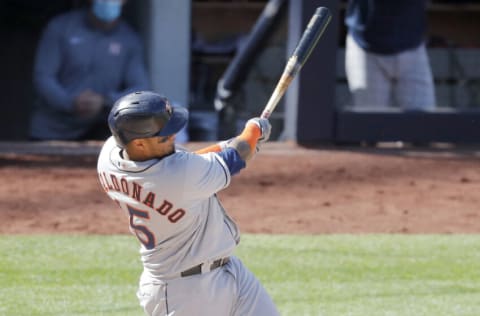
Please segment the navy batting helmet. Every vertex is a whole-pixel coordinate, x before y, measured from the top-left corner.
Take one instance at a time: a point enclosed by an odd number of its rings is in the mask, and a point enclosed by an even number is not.
[[[182,129],[186,124],[188,120],[188,113],[187,109],[179,107],[172,107],[168,99],[161,95],[153,92],[145,91],[139,91],[124,96],[117,100],[111,110],[108,119],[109,127],[118,144],[123,147],[132,140],[141,138],[145,138],[159,136],[168,136],[176,133]]]

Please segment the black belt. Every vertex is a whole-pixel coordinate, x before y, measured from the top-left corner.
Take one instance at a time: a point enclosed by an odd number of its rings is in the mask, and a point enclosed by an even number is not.
[[[203,263],[186,270],[182,272],[181,273],[181,277],[185,277],[203,273],[202,272],[202,267]],[[210,271],[220,267],[223,266],[228,263],[230,259],[229,257],[225,257],[225,258],[218,259],[214,261],[213,262],[210,266],[208,271]]]

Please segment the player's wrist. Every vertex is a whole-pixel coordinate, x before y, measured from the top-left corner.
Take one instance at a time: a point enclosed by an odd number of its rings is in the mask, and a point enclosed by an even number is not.
[[[237,137],[241,140],[246,141],[249,145],[252,151],[254,151],[257,144],[258,140],[262,135],[261,129],[259,125],[253,122],[247,122],[247,123],[242,133]]]
[[[229,138],[231,139],[221,141],[216,144],[220,147],[221,150],[224,150],[230,146],[228,145],[232,142],[233,138]]]

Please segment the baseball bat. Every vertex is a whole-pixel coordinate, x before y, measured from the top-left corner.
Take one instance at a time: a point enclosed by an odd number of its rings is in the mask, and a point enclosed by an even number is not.
[[[311,18],[298,43],[294,51],[290,57],[276,86],[265,107],[262,112],[261,117],[268,119],[278,104],[291,82],[295,77],[308,59],[311,53],[317,44],[324,31],[328,25],[331,19],[331,12],[325,7],[318,7]]]

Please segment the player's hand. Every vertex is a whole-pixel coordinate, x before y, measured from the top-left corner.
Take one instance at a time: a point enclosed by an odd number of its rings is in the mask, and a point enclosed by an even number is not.
[[[101,110],[104,104],[104,100],[103,96],[93,91],[89,90],[85,90],[76,97],[74,101],[75,111],[80,117],[85,118],[91,118],[96,116]]]
[[[263,143],[267,141],[268,141],[269,138],[271,133],[271,125],[268,119],[264,118],[256,117],[249,120],[248,120],[246,124],[255,124],[260,128],[261,134],[261,135],[258,140],[259,143]]]

